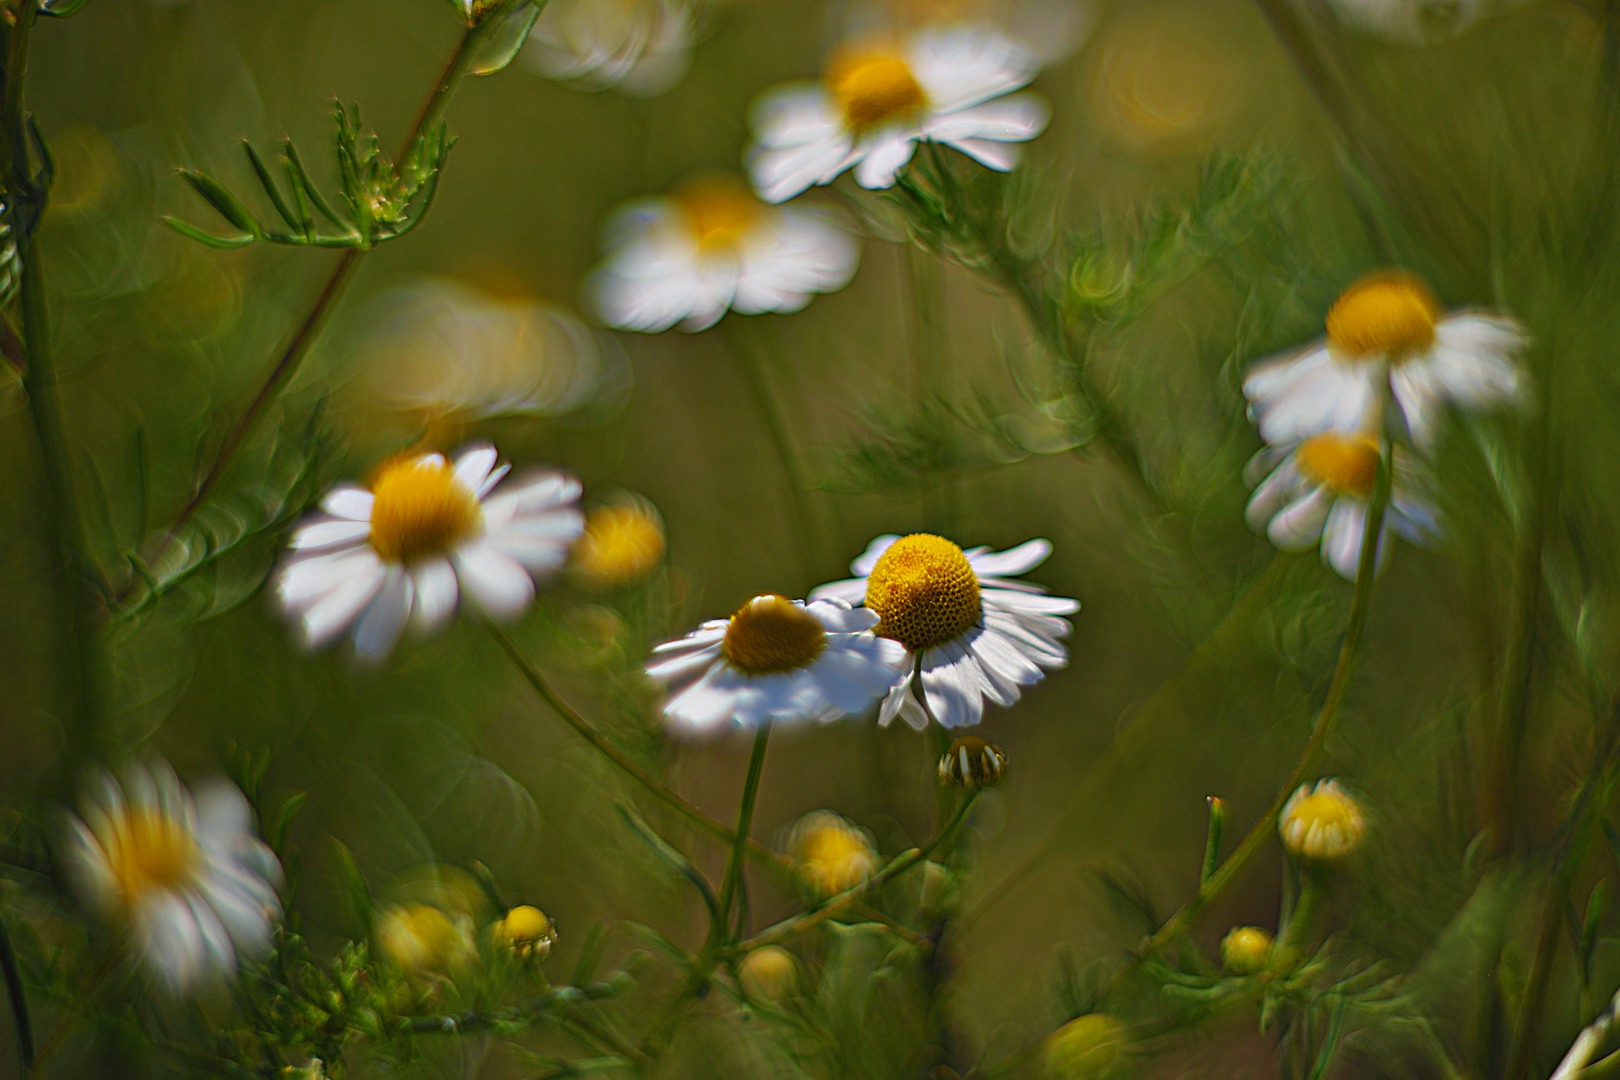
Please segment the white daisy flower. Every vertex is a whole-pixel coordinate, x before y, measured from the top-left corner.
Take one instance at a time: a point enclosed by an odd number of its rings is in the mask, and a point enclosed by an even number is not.
[[[895,43],[848,46],[832,56],[822,82],[784,86],[766,94],[753,107],[751,123],[758,144],[749,151],[749,165],[755,187],[768,202],[781,202],[854,168],[857,182],[867,189],[890,188],[922,140],[946,144],[997,171],[1008,171],[1018,162],[1021,144],[1043,131],[1050,115],[1044,103],[1032,95],[1003,96],[1031,82],[1038,67],[1029,51],[992,29],[968,26],[928,27]]]
[[[1496,0],[1327,0],[1328,5],[1344,24],[1395,40],[1414,43],[1460,33],[1495,8],[1504,7],[1517,0],[1502,2]]]
[[[658,646],[647,672],[658,681],[683,686],[665,703],[664,712],[676,725],[698,731],[711,730],[730,720],[741,726],[755,726],[766,720],[814,719],[827,721],[864,711],[885,695],[896,681],[906,652],[898,643],[873,635],[878,615],[837,600],[791,601],[774,593],[754,597],[728,619],[708,621],[684,638]]]
[[[810,600],[831,598],[862,602],[881,617],[875,633],[902,643],[906,650],[905,676],[884,701],[878,718],[885,726],[898,715],[918,730],[926,727],[929,713],[946,728],[973,726],[982,720],[984,699],[1006,707],[1017,701],[1022,689],[1043,679],[1043,669],[1063,668],[1068,659],[1060,640],[1072,629],[1064,617],[1080,610],[1077,600],[1046,595],[1043,587],[1007,578],[1033,569],[1050,555],[1051,543],[1041,538],[995,554],[982,547],[965,551],[949,540],[928,534],[878,536],[851,566],[858,578],[813,589]],[[912,685],[919,679],[926,712]]]
[[[276,857],[253,833],[251,809],[239,790],[222,780],[200,787],[194,799],[167,764],[129,768],[121,783],[108,774],[99,777],[79,819],[69,815],[65,863],[73,886],[87,904],[128,932],[138,954],[172,991],[180,992],[235,971],[240,957],[266,953],[281,909],[276,890],[282,872]]]
[[[1523,381],[1512,357],[1527,344],[1522,328],[1511,318],[1467,312],[1442,315],[1433,294],[1419,279],[1401,272],[1385,271],[1366,276],[1346,290],[1327,313],[1325,339],[1299,352],[1261,363],[1245,377],[1243,388],[1264,441],[1275,444],[1293,442],[1324,431],[1352,432],[1377,429],[1387,385],[1407,432],[1420,448],[1431,447],[1446,404],[1477,410],[1519,399]]]
[[[549,0],[534,27],[522,54],[526,65],[545,77],[574,82],[586,90],[614,88],[628,95],[648,98],[665,92],[681,80],[689,69],[694,38],[694,21],[692,0]]]
[[[957,25],[994,25],[1030,52],[1041,67],[1048,67],[1066,58],[1080,46],[1096,16],[1094,6],[1084,0],[864,0],[851,10],[838,13],[846,35]]]
[[[727,176],[697,179],[672,197],[639,200],[613,216],[606,231],[607,260],[589,284],[596,306],[609,326],[654,333],[678,324],[686,331],[699,331],[716,324],[729,309],[744,314],[799,312],[814,294],[841,290],[852,278],[859,262],[859,247],[846,216],[827,209],[771,206],[760,201],[743,183]]]
[[[334,489],[321,504],[325,514],[299,527],[290,544],[292,556],[280,574],[278,591],[285,610],[300,620],[310,647],[322,647],[351,627],[358,652],[378,659],[391,649],[408,620],[423,632],[439,628],[452,616],[462,589],[489,615],[503,619],[520,613],[533,599],[535,582],[561,567],[583,527],[578,480],[556,471],[541,472],[495,494],[510,466],[496,466],[497,451],[480,444],[465,451],[453,465],[436,452],[393,460],[378,472],[369,490],[347,485]]]
[[[1251,482],[1259,481],[1248,505],[1247,518],[1252,528],[1264,532],[1279,549],[1296,553],[1320,544],[1323,561],[1347,580],[1355,581],[1366,524],[1368,505],[1376,484],[1380,457],[1378,441],[1370,435],[1323,432],[1288,447],[1265,447],[1248,465]],[[1404,454],[1396,452],[1389,502],[1386,507],[1382,533],[1391,529],[1412,543],[1422,545],[1434,540],[1439,531],[1435,514]],[[1380,567],[1386,555],[1383,535],[1379,537],[1377,556]]]

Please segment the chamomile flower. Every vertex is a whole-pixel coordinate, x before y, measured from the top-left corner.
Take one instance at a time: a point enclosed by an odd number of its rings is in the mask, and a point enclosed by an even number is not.
[[[1460,33],[1494,8],[1505,7],[1516,0],[1385,0],[1328,0],[1327,4],[1345,24],[1395,40],[1415,43]]]
[[[1366,819],[1358,800],[1334,779],[1323,779],[1316,782],[1303,784],[1290,796],[1279,818],[1279,833],[1285,848],[1295,858],[1318,864],[1330,863],[1341,859],[1359,848],[1366,834]]]
[[[871,835],[865,830],[832,811],[818,810],[801,817],[789,830],[786,848],[790,859],[796,864],[800,877],[812,892],[820,896],[829,896],[852,889],[868,880],[878,870],[878,856]]]
[[[1041,681],[1045,670],[1065,666],[1067,653],[1059,641],[1072,629],[1064,617],[1080,609],[1076,600],[1047,595],[1041,586],[1009,579],[1042,563],[1052,550],[1047,540],[1033,540],[998,554],[981,547],[965,551],[948,539],[928,534],[878,536],[851,566],[858,578],[813,589],[811,599],[858,601],[881,617],[875,633],[903,644],[906,652],[904,675],[885,700],[878,716],[884,726],[899,716],[918,729],[926,727],[929,713],[946,728],[973,726],[982,720],[984,699],[1005,707],[1019,700],[1021,688]],[[919,680],[927,711],[920,703],[912,684]]]
[[[561,567],[584,525],[577,505],[580,483],[561,472],[542,472],[495,492],[510,467],[497,465],[497,451],[489,445],[475,445],[451,463],[435,452],[400,458],[381,467],[368,489],[347,485],[336,488],[321,502],[324,514],[298,528],[290,544],[293,554],[279,575],[278,592],[286,611],[300,620],[309,646],[319,648],[349,630],[361,655],[378,658],[389,652],[408,620],[423,632],[440,628],[449,620],[463,590],[490,616],[513,617],[532,601],[536,581]]]
[[[753,597],[728,619],[708,621],[684,638],[658,646],[647,672],[655,680],[681,686],[665,704],[664,713],[676,726],[696,731],[711,730],[729,721],[747,727],[767,720],[832,719],[865,711],[885,695],[898,678],[905,651],[898,643],[873,635],[878,615],[838,600],[792,601],[773,593]]]
[[[1387,386],[1407,433],[1420,448],[1432,446],[1442,411],[1448,404],[1475,411],[1516,400],[1521,394],[1521,377],[1512,357],[1526,345],[1522,328],[1511,318],[1470,312],[1443,315],[1433,294],[1419,279],[1401,272],[1382,271],[1364,277],[1346,289],[1326,315],[1326,339],[1298,352],[1261,363],[1245,377],[1243,389],[1263,439],[1273,444],[1295,441],[1325,431],[1353,432],[1377,428]]]
[[[241,957],[267,952],[281,910],[276,888],[282,873],[275,855],[253,833],[251,809],[239,790],[224,781],[211,782],[192,796],[166,764],[128,769],[121,781],[107,774],[99,778],[84,805],[82,818],[69,818],[66,848],[68,874],[83,900],[127,932],[142,961],[177,993],[235,971]]]
[[[739,179],[707,176],[690,183],[670,197],[641,200],[620,210],[606,227],[608,257],[589,285],[596,306],[609,326],[653,333],[678,325],[690,332],[709,328],[732,309],[742,314],[789,313],[803,309],[815,294],[837,291],[849,283],[859,263],[859,248],[846,217],[826,208],[777,207],[761,202]]]
[[[1248,505],[1247,518],[1252,528],[1263,532],[1283,551],[1303,551],[1319,544],[1323,561],[1347,580],[1356,580],[1369,503],[1377,482],[1380,454],[1377,439],[1365,434],[1344,434],[1328,431],[1286,447],[1263,449],[1249,464],[1251,480],[1261,477]],[[1396,451],[1390,496],[1383,521],[1385,535],[1391,529],[1412,543],[1424,545],[1438,534],[1436,515],[1422,491],[1421,481],[1402,453]],[[1383,535],[1379,537],[1377,554],[1380,567],[1386,555]]]
[[[857,182],[867,189],[891,188],[921,141],[944,143],[995,170],[1008,172],[1018,161],[1021,143],[1034,138],[1045,128],[1049,113],[1044,103],[1030,95],[1005,96],[1032,81],[1038,65],[1026,48],[985,26],[928,27],[897,41],[847,45],[832,57],[821,82],[789,85],[766,93],[753,108],[752,125],[757,143],[748,156],[754,186],[768,202],[781,202],[854,168]]]
[[[587,91],[614,88],[630,96],[651,97],[672,88],[688,71],[694,39],[694,17],[692,0],[550,0],[536,23],[522,53],[526,65],[545,77],[574,82]]]

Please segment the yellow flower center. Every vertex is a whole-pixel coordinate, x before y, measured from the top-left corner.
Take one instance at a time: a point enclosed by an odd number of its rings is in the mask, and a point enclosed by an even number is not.
[[[440,908],[425,904],[411,904],[389,909],[379,918],[377,930],[378,945],[385,956],[406,973],[447,972],[462,965],[471,958],[474,949],[465,917],[455,917]]]
[[[854,887],[868,878],[875,868],[875,856],[864,835],[833,814],[823,812],[812,816],[812,821],[798,832],[795,852],[802,876],[815,892],[826,894],[841,892]]]
[[[643,576],[659,564],[665,550],[664,532],[657,519],[644,509],[631,505],[613,505],[592,510],[587,516],[584,533],[572,552],[574,568],[594,584],[610,587],[626,584]]]
[[[979,623],[981,612],[979,580],[959,545],[931,534],[914,534],[895,541],[879,558],[868,579],[865,604],[881,617],[875,634],[898,641],[913,651],[951,641]]]
[[[1383,271],[1366,276],[1349,287],[1334,304],[1326,318],[1327,337],[1334,355],[1342,360],[1361,361],[1385,358],[1397,363],[1427,351],[1434,344],[1439,305],[1432,292],[1414,276],[1396,271]]]
[[[1336,493],[1364,500],[1370,498],[1376,482],[1380,456],[1378,441],[1367,435],[1345,435],[1328,432],[1309,437],[1296,450],[1296,462],[1303,475]]]
[[[927,97],[908,63],[899,53],[886,49],[862,49],[835,57],[829,65],[825,81],[848,129],[857,134],[891,122],[915,119],[927,108]]]
[[[521,905],[511,909],[506,916],[495,924],[493,934],[496,943],[505,946],[521,957],[543,957],[549,952],[557,937],[556,931],[549,917],[539,909],[530,905]]]
[[[1306,828],[1321,828],[1325,830],[1341,832],[1359,828],[1361,819],[1359,811],[1342,795],[1334,791],[1322,790],[1306,796],[1295,805],[1289,815],[1290,822],[1298,822]]]
[[[754,597],[731,617],[721,647],[722,656],[734,667],[750,675],[766,675],[799,669],[810,665],[826,647],[827,635],[820,621],[802,607],[779,595],[769,594]]]
[[[736,249],[745,235],[757,225],[764,211],[764,205],[740,180],[727,176],[705,178],[693,181],[677,194],[675,198],[689,230],[700,249],[711,251],[730,251]]]
[[[195,879],[201,860],[201,851],[192,835],[181,822],[151,810],[134,810],[115,824],[113,834],[106,842],[106,853],[120,901],[127,911],[152,892],[177,890]]]
[[[457,543],[478,530],[482,523],[482,513],[476,496],[456,479],[450,464],[420,457],[391,463],[382,468],[371,488],[374,498],[370,521],[370,544],[381,558],[387,562],[408,563],[430,556],[447,554]]]

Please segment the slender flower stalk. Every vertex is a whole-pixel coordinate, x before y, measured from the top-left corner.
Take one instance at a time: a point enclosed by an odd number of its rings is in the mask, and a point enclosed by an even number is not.
[[[3,976],[14,1022],[21,1077],[31,1077],[35,1062],[34,1035],[25,990],[8,930],[3,919],[0,919],[0,972]]]
[[[756,732],[741,797],[735,833],[718,900],[719,916],[711,936],[716,941],[729,941],[732,936],[731,929],[733,903],[742,884],[745,857],[772,722],[768,716],[759,726]]]

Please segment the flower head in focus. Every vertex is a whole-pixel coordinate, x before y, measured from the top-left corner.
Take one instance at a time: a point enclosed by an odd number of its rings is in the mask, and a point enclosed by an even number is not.
[[[773,593],[753,597],[728,619],[708,621],[683,638],[658,646],[647,672],[655,680],[679,687],[664,705],[664,714],[678,727],[697,731],[712,730],[728,721],[750,727],[768,720],[831,720],[868,710],[894,686],[906,651],[895,642],[875,636],[876,614],[838,600],[793,601]]]
[[[698,178],[669,197],[640,200],[620,210],[606,229],[607,259],[589,283],[595,305],[607,324],[626,331],[659,332],[677,325],[692,332],[710,328],[731,309],[741,314],[790,313],[803,309],[815,294],[838,291],[849,283],[859,263],[859,247],[846,216],[826,208],[776,207],[762,202],[738,179],[723,176]]]
[[[695,30],[693,0],[549,0],[521,53],[527,66],[542,76],[574,83],[586,90],[616,89],[633,97],[653,97],[670,89],[684,77],[690,65]]]
[[[126,929],[141,959],[171,991],[180,992],[235,971],[241,957],[267,952],[281,909],[276,887],[282,877],[279,861],[253,832],[251,808],[237,787],[219,779],[199,788],[194,798],[166,763],[127,769],[120,780],[108,775],[99,776],[82,806],[82,817],[69,817],[65,852],[68,875],[82,899],[109,920]]]
[[[278,592],[286,611],[300,620],[310,647],[321,647],[351,628],[357,650],[370,658],[386,655],[409,620],[424,632],[440,628],[451,616],[464,589],[489,616],[514,617],[533,600],[535,581],[559,569],[583,528],[578,481],[559,472],[541,472],[496,492],[509,467],[497,465],[497,451],[491,446],[477,444],[452,463],[436,452],[399,458],[381,467],[368,489],[344,485],[333,490],[322,502],[324,514],[298,528],[291,542],[292,555],[279,574]]]
[[[1019,144],[1037,137],[1048,121],[1048,107],[1034,95],[1005,96],[1031,82],[1038,68],[1033,56],[1020,45],[986,26],[929,27],[898,40],[847,44],[830,59],[821,82],[785,86],[764,94],[751,111],[756,144],[749,152],[750,171],[755,187],[766,201],[781,202],[854,168],[857,182],[866,189],[890,188],[921,142],[943,143],[995,170],[1008,171],[1019,161]]]
[[[545,959],[558,939],[555,923],[542,911],[531,905],[520,905],[510,909],[507,914],[491,926],[491,936],[494,943],[521,959]]]
[[[1359,803],[1336,779],[1324,779],[1301,785],[1285,804],[1279,820],[1279,832],[1284,846],[1290,855],[1310,863],[1321,864],[1337,862],[1360,848],[1366,832],[1366,820]]]
[[[1303,551],[1319,544],[1323,561],[1348,581],[1356,580],[1370,503],[1377,481],[1380,459],[1379,443],[1373,436],[1326,431],[1289,446],[1263,448],[1249,464],[1251,482],[1259,481],[1246,510],[1249,523],[1283,551]],[[1378,567],[1386,556],[1383,534],[1391,530],[1420,547],[1433,541],[1439,533],[1436,514],[1405,454],[1396,447],[1390,494],[1377,547]]]
[[[998,554],[982,547],[965,551],[946,538],[928,534],[878,536],[851,566],[857,578],[821,586],[811,592],[811,599],[833,598],[861,603],[880,617],[875,633],[903,644],[907,656],[903,679],[891,690],[880,711],[880,723],[888,725],[897,715],[918,729],[926,727],[929,715],[948,728],[977,725],[986,699],[1004,707],[1018,701],[1022,688],[1041,681],[1045,669],[1061,668],[1068,660],[1060,640],[1072,629],[1064,617],[1080,610],[1076,600],[1047,595],[1043,587],[1012,579],[1045,561],[1052,547],[1046,540],[1033,540]],[[913,681],[919,681],[927,709],[914,696]]]
[[[878,868],[877,854],[870,835],[838,814],[824,809],[810,813],[799,819],[790,830],[786,847],[789,856],[797,866],[801,877],[812,892],[820,896],[828,896],[849,890],[865,882]]]
[[[1384,271],[1366,276],[1345,290],[1326,315],[1326,339],[1299,351],[1259,364],[1244,378],[1243,389],[1263,440],[1272,444],[1293,442],[1327,431],[1350,432],[1379,430],[1383,402],[1391,394],[1402,426],[1421,450],[1432,446],[1441,415],[1448,404],[1474,411],[1514,401],[1522,394],[1521,377],[1513,358],[1527,343],[1521,326],[1509,317],[1465,312],[1444,314],[1428,286],[1406,272]]]

